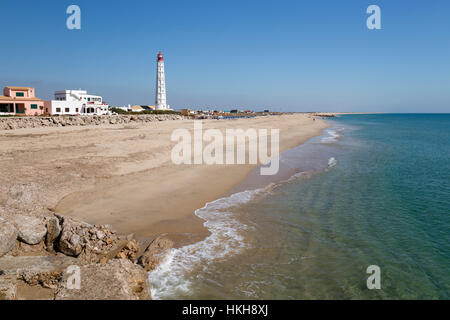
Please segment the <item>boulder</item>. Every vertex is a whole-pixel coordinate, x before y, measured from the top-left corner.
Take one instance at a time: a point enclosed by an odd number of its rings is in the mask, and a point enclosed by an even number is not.
[[[58,242],[58,250],[67,255],[77,257],[85,263],[91,263],[100,261],[103,257],[108,256],[108,258],[113,251],[115,256],[126,244],[121,241],[114,231],[110,230],[107,226],[95,226],[69,218],[65,217],[62,220],[62,230]]]
[[[151,297],[147,273],[139,266],[127,260],[119,260],[115,259],[103,264],[92,264],[81,266],[79,270],[80,280],[80,284],[79,289],[71,285],[70,281],[74,276],[74,272],[64,272],[55,296],[56,300],[149,300]]]
[[[23,215],[20,215],[13,217],[13,221],[18,231],[18,239],[28,244],[33,245],[40,243],[45,236],[47,232],[44,221],[40,218],[31,216]]]
[[[174,245],[173,241],[165,237],[159,236],[153,240],[145,250],[142,256],[139,258],[138,263],[148,271],[154,270],[163,260],[170,251]]]
[[[61,233],[61,228],[59,220],[57,217],[51,217],[47,222],[46,226],[47,228],[46,241],[46,245],[49,249],[53,250],[53,244],[57,238],[58,238]]]
[[[81,222],[75,220],[70,218],[64,217],[62,220],[62,225],[61,236],[58,243],[58,249],[63,253],[67,255],[76,257],[82,252],[84,243],[89,235],[88,236],[88,231],[92,226],[88,224]]]
[[[18,236],[18,231],[14,225],[10,223],[6,220],[2,218],[0,218],[0,257],[11,251],[14,247],[16,243],[16,240]]]

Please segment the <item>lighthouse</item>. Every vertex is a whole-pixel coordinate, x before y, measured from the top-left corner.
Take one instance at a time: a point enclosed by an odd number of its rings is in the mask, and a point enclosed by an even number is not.
[[[156,85],[155,106],[157,110],[170,110],[170,107],[167,105],[166,94],[165,78],[164,61],[163,56],[161,52],[159,52],[157,58],[157,70]]]

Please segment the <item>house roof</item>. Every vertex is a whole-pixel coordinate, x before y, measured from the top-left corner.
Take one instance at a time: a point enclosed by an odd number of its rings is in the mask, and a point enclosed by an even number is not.
[[[0,96],[0,100],[15,101],[42,101],[44,100],[34,97],[29,97],[31,98],[23,97],[14,97],[4,96]]]
[[[31,87],[18,87],[8,86],[5,88],[8,88],[14,90],[28,90],[33,88]]]

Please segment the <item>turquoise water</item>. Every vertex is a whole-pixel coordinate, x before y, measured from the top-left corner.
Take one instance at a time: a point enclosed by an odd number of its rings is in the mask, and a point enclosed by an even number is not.
[[[283,154],[281,165],[288,172],[295,173],[290,179],[279,181],[257,191],[239,191],[234,196],[222,199],[199,211],[198,215],[204,218],[213,232],[213,237],[202,243],[177,250],[163,268],[150,276],[157,298],[195,299],[450,299],[450,115],[381,114],[377,115],[346,115],[332,121],[334,127],[325,131],[323,136],[315,138],[304,145]],[[368,290],[366,284],[368,265],[378,265],[381,270],[381,290]],[[163,284],[154,279],[170,273],[172,277]]]

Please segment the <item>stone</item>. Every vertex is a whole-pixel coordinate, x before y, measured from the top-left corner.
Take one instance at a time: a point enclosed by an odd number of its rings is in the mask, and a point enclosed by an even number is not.
[[[51,249],[52,252],[53,250],[53,244],[57,238],[58,238],[61,233],[61,228],[59,220],[57,217],[51,217],[47,222],[46,228],[47,226],[46,242],[46,246]]]
[[[163,260],[173,247],[174,244],[172,240],[161,236],[159,236],[153,240],[145,250],[142,256],[138,258],[138,263],[148,271],[154,270]]]
[[[41,219],[36,217],[24,215],[18,215],[13,217],[13,221],[18,231],[18,238],[19,240],[31,245],[39,244],[45,236],[47,232],[44,221]]]
[[[64,272],[55,295],[56,300],[151,300],[151,295],[148,280],[148,276],[144,269],[127,260],[119,260],[115,259],[105,263],[93,264],[85,265],[80,267],[80,289],[72,288],[68,287],[70,277],[73,277],[73,273]]]
[[[101,240],[104,238],[105,238],[105,233],[103,231],[99,230],[98,229],[95,233],[96,237]]]
[[[14,300],[33,299],[31,300],[42,299],[53,299],[55,292],[62,277],[63,272],[70,266],[77,265],[78,263],[77,259],[60,255],[62,256],[21,256],[17,257],[9,256],[0,257],[0,299]]]
[[[67,255],[76,257],[82,253],[83,247],[81,240],[81,236],[87,236],[88,231],[92,226],[88,224],[65,217],[62,220],[62,226],[61,235],[58,242],[58,249],[63,253]]]
[[[6,220],[2,218],[0,218],[0,257],[1,257],[12,250],[15,246],[17,237],[18,237],[18,231],[14,225]]]
[[[53,289],[57,289],[60,278],[61,280],[63,270],[39,271],[41,270],[32,269],[30,270],[20,270],[17,275],[17,278],[22,281],[31,286],[36,286],[38,285],[44,288]]]
[[[16,278],[13,276],[0,276],[0,301],[3,300],[16,300],[17,298],[17,289]]]
[[[188,118],[178,114],[169,114],[155,115],[150,114],[148,115],[122,115],[86,116],[65,116],[41,117],[34,117],[20,118],[14,117],[0,118],[0,130],[12,130],[20,128],[34,128],[51,126],[51,127],[74,126],[99,125],[109,123],[113,125],[124,123],[128,123],[131,121],[139,123],[145,123],[157,121],[167,121],[180,120]]]
[[[104,226],[94,226],[70,218],[64,217],[62,220],[62,230],[58,242],[57,249],[61,252],[67,255],[77,257],[84,263],[90,263],[99,262],[101,258],[106,257],[109,259],[117,255],[126,244],[111,230]]]
[[[19,257],[5,256],[0,258],[0,275],[17,275],[23,272],[34,272],[35,274],[42,273],[58,271],[61,272],[69,266],[79,264],[75,258],[60,255],[62,256],[17,256]]]

